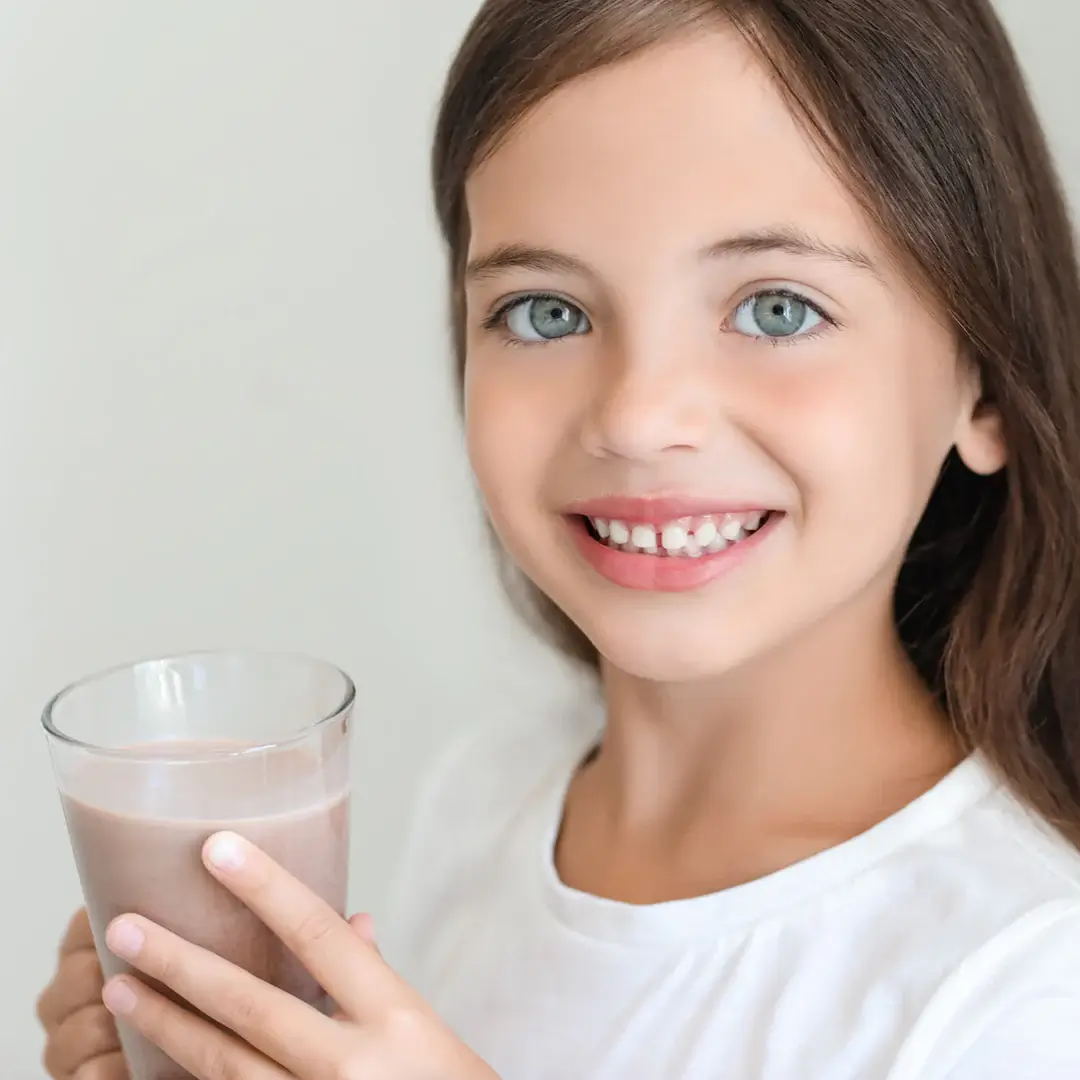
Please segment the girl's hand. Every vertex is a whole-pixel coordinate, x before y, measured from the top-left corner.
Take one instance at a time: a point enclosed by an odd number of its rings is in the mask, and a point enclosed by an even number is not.
[[[101,1003],[103,976],[96,952],[87,913],[83,908],[70,921],[61,946],[56,970],[51,981],[37,1000],[37,1016],[47,1034],[43,1062],[49,1076],[62,1080],[127,1080],[128,1072],[120,1048],[115,1023]]]
[[[200,1080],[497,1080],[494,1073],[438,1020],[427,1004],[388,967],[369,938],[337,915],[328,905],[251,844],[228,832],[208,840],[202,857],[214,877],[244,902],[295,954],[342,1010],[334,1020],[222,959],[135,915],[124,915],[108,928],[108,946],[136,969],[159,981],[227,1031],[166,1000],[131,976],[110,980],[103,992],[106,1005]]]

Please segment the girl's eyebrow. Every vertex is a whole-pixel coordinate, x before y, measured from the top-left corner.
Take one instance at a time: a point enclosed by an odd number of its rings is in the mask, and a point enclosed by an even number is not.
[[[794,226],[783,225],[733,235],[709,244],[698,252],[698,258],[704,261],[774,252],[781,252],[799,257],[820,259],[847,264],[872,275],[884,284],[882,274],[869,255],[857,248],[827,243]],[[599,276],[587,262],[574,255],[550,248],[515,243],[496,246],[490,251],[470,259],[464,276],[469,283],[496,277],[513,270],[564,274],[590,278]]]
[[[707,246],[698,254],[704,260],[777,251],[801,257],[806,257],[844,263],[872,275],[884,284],[882,274],[870,256],[858,248],[827,243],[794,226],[785,225],[749,232],[725,238]]]
[[[470,259],[466,268],[465,277],[470,283],[497,277],[511,270],[525,270],[543,273],[559,273],[587,277],[597,277],[595,272],[583,259],[554,249],[514,243],[496,246],[490,252]]]

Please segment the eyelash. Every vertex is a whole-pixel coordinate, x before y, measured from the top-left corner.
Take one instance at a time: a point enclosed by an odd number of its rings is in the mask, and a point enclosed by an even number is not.
[[[550,300],[568,304],[579,310],[584,310],[567,298],[555,293],[542,292],[519,294],[501,303],[482,323],[483,330],[501,330],[506,344],[516,347],[530,347],[540,345],[553,345],[564,339],[557,338],[548,340],[524,340],[511,334],[506,324],[506,319],[510,312],[516,308],[533,301]]]
[[[796,301],[804,305],[821,319],[823,327],[838,328],[839,322],[827,313],[823,307],[795,289],[782,287],[758,289],[737,304],[729,319],[734,318],[743,306],[762,296],[777,296]],[[754,342],[774,347],[783,347],[797,344],[801,341],[816,338],[822,331],[822,327],[817,327],[806,332],[785,337],[764,335],[756,336],[744,335]],[[729,330],[725,327],[725,332],[737,333],[737,331]]]
[[[555,345],[567,338],[530,341],[509,334],[505,318],[517,307],[533,301],[551,300],[568,304],[583,311],[576,303],[557,293],[536,292],[516,295],[502,303],[481,323],[484,330],[501,330],[506,343],[513,346],[529,347],[541,345]],[[824,325],[836,329],[840,324],[819,305],[803,294],[795,290],[781,287],[760,289],[740,301],[735,307],[729,319],[734,317],[745,304],[763,295],[777,295],[800,302],[820,317]],[[745,335],[753,341],[773,347],[791,346],[802,340],[816,337],[821,332],[818,328],[801,334],[786,337],[756,336]],[[725,324],[724,332],[738,333],[727,329]],[[572,337],[582,335],[566,335]]]

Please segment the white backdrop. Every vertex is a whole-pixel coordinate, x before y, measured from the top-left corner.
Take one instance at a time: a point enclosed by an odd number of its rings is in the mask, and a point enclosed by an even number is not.
[[[495,587],[460,447],[444,329],[443,270],[426,191],[429,131],[442,74],[477,0],[339,0],[300,4],[278,0],[193,0],[182,5],[109,0],[82,5],[10,0],[0,7],[0,553],[0,716],[0,815],[4,824],[0,885],[0,1071],[6,1079],[38,1080],[41,1039],[32,1018],[32,1001],[52,968],[56,939],[80,897],[37,716],[48,694],[72,678],[105,665],[162,651],[233,645],[297,649],[342,663],[359,682],[353,906],[380,912],[419,770],[449,735],[476,714],[551,700],[567,687],[563,671],[510,617]],[[1000,4],[1025,59],[1071,189],[1080,195],[1080,84],[1075,67],[1080,5],[1050,0],[1009,0]]]

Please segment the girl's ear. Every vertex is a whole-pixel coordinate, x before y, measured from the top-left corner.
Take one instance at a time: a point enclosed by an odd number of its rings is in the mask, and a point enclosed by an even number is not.
[[[984,381],[978,364],[970,359],[962,359],[963,368],[962,377],[963,381],[955,444],[958,454],[968,468],[979,475],[991,475],[1005,466],[1007,459],[1007,450],[1000,411],[985,393]]]

